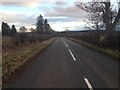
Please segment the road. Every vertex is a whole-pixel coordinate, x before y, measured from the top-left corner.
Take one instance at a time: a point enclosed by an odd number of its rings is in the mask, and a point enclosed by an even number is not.
[[[87,88],[91,90],[94,90],[94,88],[118,88],[118,62],[110,57],[94,51],[85,47],[82,46],[74,42],[69,40],[66,38],[57,38],[52,45],[47,48],[43,53],[38,56],[30,66],[28,66],[26,70],[20,75],[15,79],[10,82],[9,84],[5,85],[3,85],[3,88]]]

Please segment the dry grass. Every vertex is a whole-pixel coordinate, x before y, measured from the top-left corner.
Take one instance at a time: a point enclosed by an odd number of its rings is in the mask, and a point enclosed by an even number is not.
[[[4,36],[2,38],[2,45],[3,51],[8,51],[16,48],[15,43],[14,45],[13,38],[12,37]]]
[[[2,60],[3,66],[2,70],[3,68],[3,80],[7,80],[11,75],[12,77],[12,74],[14,74],[16,70],[20,67],[32,57],[33,57],[38,53],[51,44],[55,39],[52,39],[54,38],[41,42],[36,42],[31,44],[29,43],[23,46],[16,47],[18,48],[13,50],[11,49],[10,51],[8,48],[4,50],[6,50],[7,51],[3,52],[2,58],[3,56]],[[11,48],[12,48],[13,44],[12,46],[12,41],[6,37],[4,38],[8,40],[7,41],[3,41],[4,43],[5,44],[9,42],[10,43],[9,46],[10,44],[9,48]],[[5,46],[7,46],[6,44]]]

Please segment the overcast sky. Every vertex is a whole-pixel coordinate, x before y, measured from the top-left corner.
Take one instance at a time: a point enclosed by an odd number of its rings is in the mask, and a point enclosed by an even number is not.
[[[36,18],[41,14],[44,18],[48,19],[48,21],[50,25],[54,30],[59,31],[64,31],[65,29],[74,30],[80,30],[84,29],[85,23],[82,21],[87,17],[87,13],[84,11],[76,7],[75,2],[80,2],[87,1],[89,0],[25,0],[21,1],[13,0],[12,1],[8,0],[2,0],[2,3],[0,5],[0,21],[2,21],[6,22],[11,26],[13,24],[15,25],[18,30],[20,28],[18,27],[24,26],[28,28],[32,28],[31,27],[35,28]],[[113,0],[111,1],[116,2],[116,0]]]

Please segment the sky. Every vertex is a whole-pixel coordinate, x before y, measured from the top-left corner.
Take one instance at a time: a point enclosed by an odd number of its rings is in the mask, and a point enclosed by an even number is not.
[[[91,0],[22,0],[24,1],[16,0],[1,0],[0,5],[0,19],[1,23],[3,21],[7,23],[11,26],[10,27],[14,24],[16,27],[18,31],[21,26],[24,26],[28,28],[28,29],[32,27],[35,28],[36,28],[35,23],[37,22],[36,18],[41,14],[44,18],[48,20],[48,22],[53,30],[58,31],[71,30],[83,30],[86,24],[83,20],[86,18],[87,18],[88,13],[79,8],[77,8],[75,3],[78,2],[86,2]],[[112,2],[116,3],[116,0],[112,0]]]

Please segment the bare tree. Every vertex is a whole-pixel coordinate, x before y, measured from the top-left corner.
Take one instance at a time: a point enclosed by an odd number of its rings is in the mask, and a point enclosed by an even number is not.
[[[91,1],[93,2],[81,3],[77,4],[77,8],[78,7],[82,9],[87,12],[88,12],[87,20],[85,20],[83,21],[87,23],[86,24],[89,26],[87,27],[87,26],[85,27],[89,29],[92,30],[94,29],[95,30],[100,30],[104,25],[103,21],[102,23],[103,18],[102,17],[102,12],[101,14],[100,9],[104,6],[99,2]]]
[[[26,32],[27,30],[28,29],[24,26],[20,27],[19,31],[22,32]]]
[[[89,13],[88,21],[86,21],[89,26],[93,27],[91,28],[96,28],[98,30],[104,26],[105,23],[105,27],[107,31],[111,31],[115,29],[116,26],[119,21],[120,17],[120,8],[119,6],[117,11],[116,9],[113,10],[111,3],[112,2],[98,2],[94,0],[92,2],[82,3],[77,4],[77,8],[78,7]]]

